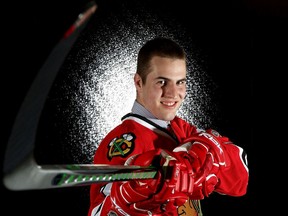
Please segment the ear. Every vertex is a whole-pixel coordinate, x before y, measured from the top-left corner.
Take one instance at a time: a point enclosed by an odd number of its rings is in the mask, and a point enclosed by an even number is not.
[[[142,79],[138,73],[135,73],[134,78],[134,84],[136,88],[137,91],[141,89],[143,84]]]

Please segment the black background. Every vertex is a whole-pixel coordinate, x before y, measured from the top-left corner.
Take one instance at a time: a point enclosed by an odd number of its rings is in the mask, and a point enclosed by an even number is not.
[[[250,179],[247,196],[238,198],[224,197],[213,195],[202,203],[204,215],[251,215],[261,209],[267,212],[272,209],[266,205],[269,201],[265,201],[260,193],[260,186],[264,183],[265,187],[263,195],[270,191],[266,175],[264,181],[260,171],[262,167],[260,160],[268,141],[260,142],[261,138],[255,128],[261,128],[262,132],[270,130],[271,125],[264,124],[269,115],[274,119],[274,113],[267,107],[275,102],[275,94],[271,92],[272,88],[279,87],[276,82],[281,74],[287,72],[287,31],[288,3],[280,0],[250,1],[188,1],[155,1],[155,6],[174,13],[187,27],[197,33],[194,38],[202,49],[203,54],[207,59],[207,70],[220,86],[221,95],[219,103],[223,112],[225,119],[220,126],[225,131],[247,150],[250,170]],[[35,3],[24,1],[15,1],[4,6],[5,10],[2,28],[2,76],[1,89],[2,97],[1,158],[3,158],[7,141],[16,115],[24,97],[31,83],[52,49],[78,15],[80,8],[88,1],[57,1],[53,0]],[[7,191],[1,183],[1,211],[11,215],[37,215],[41,214],[50,215],[70,215],[81,216],[86,215],[88,208],[87,188],[71,188],[34,191]],[[100,6],[104,4],[110,5],[112,1],[98,1]],[[190,19],[198,20],[197,24],[191,25]]]

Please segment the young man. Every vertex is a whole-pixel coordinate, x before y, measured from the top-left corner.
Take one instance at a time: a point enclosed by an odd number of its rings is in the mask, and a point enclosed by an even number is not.
[[[199,201],[214,192],[232,196],[242,196],[246,194],[248,183],[248,171],[246,155],[242,148],[234,144],[226,137],[211,129],[201,130],[175,115],[186,95],[186,55],[184,50],[172,40],[159,37],[146,42],[138,53],[137,68],[134,79],[137,95],[131,112],[122,118],[122,123],[113,129],[102,141],[96,151],[94,159],[94,164],[122,164],[147,166],[151,165],[160,167],[168,164],[169,169],[166,173],[161,168],[154,179],[122,181],[110,183],[92,184],[90,191],[90,208],[87,216],[128,215],[134,216],[141,215],[187,215],[196,216],[202,215]]]

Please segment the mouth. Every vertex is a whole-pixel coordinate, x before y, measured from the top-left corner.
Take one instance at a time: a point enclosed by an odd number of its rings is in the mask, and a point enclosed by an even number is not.
[[[176,106],[177,102],[161,102],[161,104],[163,104],[165,106],[173,108]]]

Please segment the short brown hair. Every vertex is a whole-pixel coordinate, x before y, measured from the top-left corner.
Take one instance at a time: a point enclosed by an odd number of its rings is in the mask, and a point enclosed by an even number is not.
[[[137,72],[140,76],[142,79],[144,84],[145,84],[147,75],[149,74],[149,68],[152,57],[156,56],[172,58],[179,59],[185,59],[186,61],[186,54],[183,48],[174,41],[172,39],[161,37],[157,37],[148,41],[143,45],[139,51],[137,61]]]

